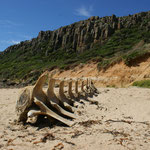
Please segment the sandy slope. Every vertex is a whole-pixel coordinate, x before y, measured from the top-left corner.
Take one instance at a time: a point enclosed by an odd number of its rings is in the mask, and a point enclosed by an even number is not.
[[[66,127],[59,124],[52,127],[50,124],[46,123],[38,125],[33,126],[26,124],[25,126],[15,123],[14,119],[16,119],[15,110],[15,104],[17,97],[18,93],[20,89],[0,89],[0,149],[5,150],[29,150],[27,149],[35,150],[39,149],[46,150],[54,150],[58,149],[71,150],[69,149],[75,150],[79,149],[86,150],[100,150],[98,149],[107,150],[148,150],[150,146],[150,89],[139,88],[135,88],[99,88],[100,94],[96,97],[91,98],[87,101],[83,100],[83,103],[79,103],[76,112],[78,118],[74,120],[75,124],[73,127]],[[90,101],[99,101],[97,102],[92,102]]]
[[[119,87],[125,87],[132,84],[135,81],[146,79],[150,79],[150,58],[146,58],[148,59],[144,59],[129,67],[130,66],[125,65],[122,61],[115,64],[111,66],[104,71],[105,70],[98,71],[96,62],[90,62],[86,64],[81,64],[72,69],[71,69],[64,71],[60,71],[56,69],[51,72],[55,72],[55,76],[56,78],[67,77],[84,77],[94,77],[92,78],[96,80],[96,85],[100,87],[114,86]]]

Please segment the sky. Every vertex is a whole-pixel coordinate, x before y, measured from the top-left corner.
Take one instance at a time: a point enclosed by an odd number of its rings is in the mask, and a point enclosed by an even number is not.
[[[11,45],[17,44],[21,41],[30,40],[36,37],[40,31],[53,30],[57,29],[63,26],[71,24],[78,21],[87,19],[91,16],[98,16],[102,17],[107,16],[111,16],[113,13],[117,16],[125,16],[136,13],[144,11],[150,11],[150,0],[0,0],[0,51],[4,50]]]

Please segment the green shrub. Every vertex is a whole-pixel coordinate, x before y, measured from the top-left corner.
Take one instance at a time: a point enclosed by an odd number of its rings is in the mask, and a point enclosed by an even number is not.
[[[144,80],[140,81],[137,81],[133,83],[133,86],[143,87],[146,88],[150,88],[150,80]]]

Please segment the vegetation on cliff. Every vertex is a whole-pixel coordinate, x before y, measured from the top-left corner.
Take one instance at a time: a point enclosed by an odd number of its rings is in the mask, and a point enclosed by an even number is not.
[[[125,64],[130,66],[140,58],[144,57],[148,57],[150,54],[150,12],[143,12],[138,14],[121,17],[117,17],[113,15],[109,17],[105,17],[101,18],[97,17],[92,17],[87,20],[81,21],[68,26],[62,27],[57,30],[53,31],[41,31],[38,36],[30,41],[25,41],[7,48],[5,51],[0,54],[0,78],[3,82],[7,82],[8,79],[13,80],[16,82],[22,82],[31,83],[36,80],[40,73],[45,70],[49,70],[55,68],[53,67],[58,67],[62,69],[67,69],[71,66],[76,65],[80,63],[86,63],[92,59],[98,62],[98,70],[105,69],[110,65],[118,61],[123,60]]]
[[[150,80],[140,80],[142,81],[137,81],[133,83],[133,86],[141,87],[146,88],[150,88]]]

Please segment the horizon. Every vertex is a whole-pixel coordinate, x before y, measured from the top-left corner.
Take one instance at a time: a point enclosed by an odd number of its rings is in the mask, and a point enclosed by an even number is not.
[[[18,44],[22,41],[30,40],[37,37],[40,31],[45,31],[50,30],[52,31],[64,26],[83,20],[85,20],[92,16],[97,16],[101,17],[110,16],[114,14],[118,17],[131,15],[142,12],[150,11],[150,1],[144,0],[141,2],[134,0],[132,2],[128,0],[120,2],[119,0],[114,0],[112,3],[108,0],[103,1],[91,0],[83,0],[81,1],[77,0],[75,1],[71,0],[67,0],[64,2],[57,0],[53,1],[49,0],[25,0],[21,1],[17,0],[6,0],[1,2],[0,9],[0,26],[1,30],[0,39],[0,52],[4,51],[7,48],[12,45]]]

